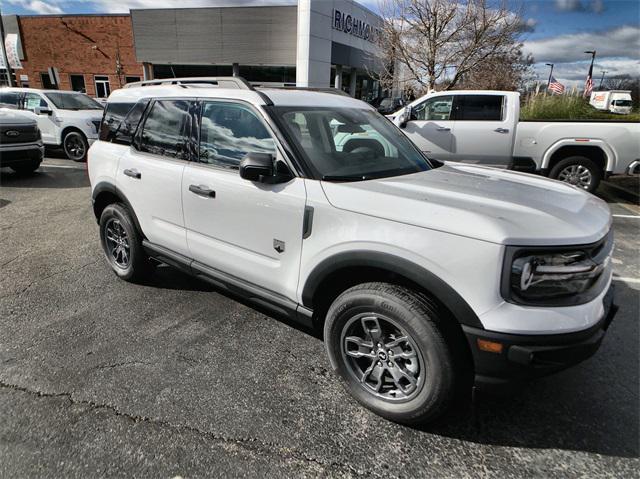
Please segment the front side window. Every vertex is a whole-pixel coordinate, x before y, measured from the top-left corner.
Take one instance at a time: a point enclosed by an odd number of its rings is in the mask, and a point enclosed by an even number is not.
[[[240,162],[247,153],[269,153],[275,155],[276,151],[275,143],[269,132],[263,123],[250,108],[239,104],[220,102],[207,102],[203,104],[201,126],[199,150],[199,161],[226,168],[238,169]]]
[[[44,99],[39,95],[35,93],[26,93],[23,101],[24,109],[34,112],[36,108],[40,107],[41,108],[48,108],[48,105]]]
[[[189,132],[190,119],[189,110],[190,103],[185,100],[157,100],[153,104],[144,124],[140,141],[140,150],[149,153],[175,159],[188,159],[187,139]]]
[[[279,122],[283,124],[289,138],[298,151],[300,151],[321,178],[328,181],[354,181],[395,176],[413,173],[430,169],[429,163],[403,133],[399,130],[387,119],[374,110],[352,108],[296,107],[272,107]]]
[[[428,99],[417,106],[413,108],[414,118],[416,120],[421,120],[425,121],[432,120],[445,121],[451,119],[451,115],[453,100],[453,96],[439,96]]]
[[[502,121],[502,108],[504,96],[500,95],[459,95],[457,102],[457,113],[456,120],[465,121]]]
[[[66,93],[48,92],[44,95],[59,109],[64,110],[101,110],[104,108],[99,103],[86,95],[81,93]]]

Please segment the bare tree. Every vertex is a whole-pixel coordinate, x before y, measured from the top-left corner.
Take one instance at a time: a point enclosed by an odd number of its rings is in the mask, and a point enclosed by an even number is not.
[[[461,89],[488,89],[514,91],[519,90],[524,90],[527,84],[534,80],[533,63],[533,57],[530,55],[524,55],[520,45],[515,45],[511,50],[493,56],[487,59],[480,65],[476,68],[461,76],[456,88]],[[445,88],[448,87],[446,79],[443,82]]]
[[[464,78],[489,66],[489,62],[500,58],[504,60],[512,57],[514,48],[520,49],[519,37],[526,28],[521,16],[510,8],[506,0],[491,2],[484,0],[380,0],[380,9],[383,20],[379,38],[384,60],[384,70],[380,78],[387,89],[394,86],[412,90],[433,90],[439,83],[446,89],[452,89]]]

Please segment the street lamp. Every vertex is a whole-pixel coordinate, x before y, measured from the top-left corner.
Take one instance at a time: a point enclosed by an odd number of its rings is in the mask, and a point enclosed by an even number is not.
[[[602,72],[601,81],[600,79],[599,89],[602,89],[603,83],[604,78],[606,73],[608,73],[608,71],[603,70]]]
[[[551,81],[554,65],[553,63],[546,63],[546,66],[550,66],[550,72],[548,81],[547,88],[548,89],[550,85],[550,79]]]

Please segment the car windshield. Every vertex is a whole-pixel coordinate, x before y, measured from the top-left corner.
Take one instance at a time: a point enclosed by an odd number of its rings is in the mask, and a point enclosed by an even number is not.
[[[45,95],[58,109],[69,110],[101,110],[104,108],[100,104],[91,98],[84,94],[78,93],[53,93],[49,92]]]
[[[277,117],[284,125],[288,136],[322,179],[329,181],[355,181],[409,174],[430,169],[430,164],[415,146],[387,119],[373,110],[352,108],[296,107],[273,107]]]

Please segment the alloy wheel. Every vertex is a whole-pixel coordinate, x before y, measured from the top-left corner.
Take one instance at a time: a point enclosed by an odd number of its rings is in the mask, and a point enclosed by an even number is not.
[[[86,149],[84,141],[80,133],[74,132],[70,132],[65,138],[65,144],[64,142],[65,151],[70,159],[77,161],[84,159]]]
[[[421,355],[411,336],[393,320],[379,314],[367,313],[355,316],[348,321],[342,331],[341,340],[341,353],[350,375],[370,393],[385,400],[397,402],[410,400],[420,392],[424,381],[424,367]]]
[[[586,190],[588,190],[592,182],[592,175],[589,169],[582,165],[573,164],[575,165],[570,165],[561,170],[558,176],[558,180],[577,186]]]
[[[130,264],[130,245],[128,236],[126,231],[118,219],[113,218],[109,220],[105,226],[105,241],[108,255],[117,266],[125,270]]]

